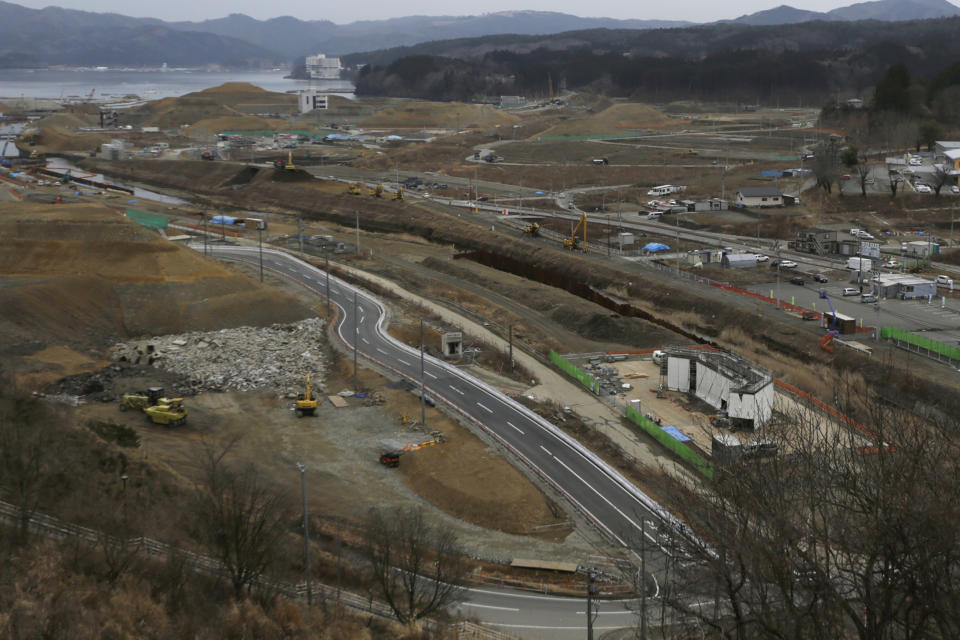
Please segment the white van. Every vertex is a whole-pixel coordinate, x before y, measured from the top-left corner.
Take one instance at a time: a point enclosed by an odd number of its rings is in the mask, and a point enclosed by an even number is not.
[[[662,364],[665,357],[664,351],[660,350],[655,350],[652,354],[652,359],[655,364],[660,365]]]
[[[647,218],[652,220],[654,219],[658,219],[662,218],[662,212],[656,211],[652,212],[647,213]]]

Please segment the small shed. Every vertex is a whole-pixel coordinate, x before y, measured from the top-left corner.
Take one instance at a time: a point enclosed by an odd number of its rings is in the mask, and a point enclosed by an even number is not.
[[[821,323],[824,328],[830,328],[833,323],[833,316],[836,315],[836,322],[833,328],[843,335],[856,333],[856,319],[839,313],[835,313],[826,312],[821,318]]]
[[[763,186],[765,187],[744,187],[737,191],[736,198],[736,202],[738,206],[747,207],[758,207],[762,208],[771,207],[780,207],[784,205],[783,196],[779,189],[775,187]]]
[[[722,258],[721,265],[726,268],[749,268],[757,265],[756,254],[738,253],[725,253]]]

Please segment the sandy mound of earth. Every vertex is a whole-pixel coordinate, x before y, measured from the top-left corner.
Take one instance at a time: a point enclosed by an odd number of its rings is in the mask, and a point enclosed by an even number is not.
[[[248,83],[234,82],[173,98],[150,102],[129,112],[136,118],[142,119],[143,124],[163,128],[178,127],[184,124],[189,125],[222,118],[244,118],[248,112],[270,112],[280,110],[289,110],[296,105],[296,97],[288,94],[272,93]],[[243,129],[269,129],[273,126],[250,126],[244,125]]]
[[[312,315],[309,309],[289,297],[233,271],[189,249],[174,244],[101,205],[51,205],[18,203],[0,205],[0,237],[7,239],[0,255],[0,356],[28,356],[54,343],[82,349],[101,347],[131,337],[297,321]],[[24,359],[10,358],[11,367],[26,373],[38,371]]]
[[[418,101],[399,106],[386,108],[363,121],[365,127],[423,128],[480,127],[502,124],[511,124],[520,120],[516,116],[499,110],[489,105],[479,105],[460,103],[444,103]]]
[[[268,131],[283,128],[287,123],[277,120],[271,120],[254,116],[248,116],[234,115],[199,121],[187,128],[185,133],[190,136],[208,136],[227,131]]]
[[[644,129],[654,129],[672,126],[676,122],[650,105],[639,103],[624,103],[613,105],[596,114],[584,118],[567,121],[550,128],[538,135],[543,136],[565,136],[594,135],[627,133],[633,130]]]

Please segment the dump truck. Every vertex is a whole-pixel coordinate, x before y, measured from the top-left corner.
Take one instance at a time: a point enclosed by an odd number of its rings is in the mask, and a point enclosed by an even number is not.
[[[149,387],[146,391],[124,394],[121,399],[119,407],[122,412],[131,409],[142,411],[148,407],[156,405],[163,397],[164,390],[163,387]]]

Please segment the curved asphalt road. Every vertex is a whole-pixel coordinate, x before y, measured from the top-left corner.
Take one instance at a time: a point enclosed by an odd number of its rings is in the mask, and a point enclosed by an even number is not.
[[[558,491],[609,539],[624,547],[629,547],[638,566],[642,519],[646,520],[645,528],[649,595],[654,597],[660,592],[656,577],[664,569],[666,549],[656,531],[684,530],[681,524],[590,451],[523,406],[457,368],[428,356],[424,365],[426,393],[476,423]],[[360,354],[418,385],[420,378],[420,351],[392,339],[382,328],[386,310],[377,299],[339,279],[330,276],[330,299],[339,310],[335,331],[341,340],[352,350],[356,335]],[[492,590],[473,590],[463,609],[495,624],[520,630],[529,638],[539,628],[549,637],[558,637],[566,631],[581,635],[586,623],[582,605],[571,608],[564,599],[544,598],[536,601],[543,620],[530,620],[530,612],[516,603],[520,600],[535,602],[534,597]],[[272,249],[263,249],[263,268],[304,285],[322,298],[325,294],[326,273],[288,254]],[[258,247],[215,245],[213,256],[258,264]],[[633,621],[621,603],[618,613],[613,613],[615,604],[604,602],[611,620],[616,619],[612,628],[630,625]]]

